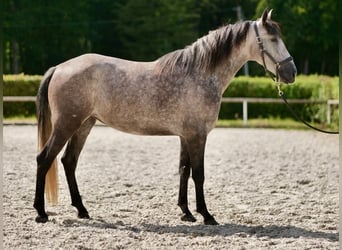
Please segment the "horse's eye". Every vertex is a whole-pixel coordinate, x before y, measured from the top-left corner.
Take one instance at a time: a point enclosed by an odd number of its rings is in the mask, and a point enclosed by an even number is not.
[[[278,41],[277,38],[272,38],[271,41],[273,42],[277,42]]]

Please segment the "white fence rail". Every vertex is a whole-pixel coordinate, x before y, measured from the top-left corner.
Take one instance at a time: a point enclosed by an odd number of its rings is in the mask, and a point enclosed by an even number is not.
[[[283,100],[279,98],[280,99],[274,98],[255,98],[243,97],[231,98],[223,97],[222,99],[222,103],[242,103],[243,117],[243,124],[247,126],[248,118],[248,103],[283,103]],[[339,105],[339,100],[335,99],[323,100],[299,99],[289,99],[287,100],[289,103],[296,104],[327,104],[327,112],[326,116],[327,118],[327,123],[330,124],[331,122],[331,106],[334,105]]]
[[[36,100],[36,96],[3,96],[3,102],[35,102]]]
[[[248,103],[283,103],[283,100],[274,98],[255,98],[245,97],[239,98],[241,97],[234,98],[222,97],[222,103],[242,103],[243,117],[243,124],[247,126],[248,120]],[[298,99],[288,99],[288,103],[299,104],[327,104],[327,113],[326,115],[327,119],[327,123],[330,124],[331,122],[331,105],[339,105],[339,100],[335,99],[323,100]],[[3,102],[32,102],[36,101],[36,96],[3,96]]]

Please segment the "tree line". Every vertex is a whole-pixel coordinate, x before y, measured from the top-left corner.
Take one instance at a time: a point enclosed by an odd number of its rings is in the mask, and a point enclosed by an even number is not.
[[[139,61],[153,60],[173,50],[182,48],[214,29],[228,23],[234,23],[242,19],[251,20],[258,18],[266,7],[273,8],[273,18],[281,24],[283,38],[296,63],[300,74],[310,74],[314,73],[332,75],[338,75],[338,48],[337,1],[331,0],[295,0],[180,0],[93,0],[75,1],[65,0],[53,1],[33,0],[29,1],[21,0],[8,0],[3,3],[4,14],[3,19],[3,57],[4,73],[8,74],[24,72],[26,74],[42,74],[50,67],[78,55],[90,52]],[[250,64],[250,75],[259,75],[264,72],[260,66]]]

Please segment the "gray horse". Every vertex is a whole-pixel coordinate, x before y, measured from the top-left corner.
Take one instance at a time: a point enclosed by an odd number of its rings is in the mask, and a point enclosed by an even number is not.
[[[253,21],[247,21],[225,26],[211,32],[186,48],[169,53],[152,62],[136,62],[94,54],[88,54],[77,57],[51,68],[44,74],[37,97],[38,135],[40,152],[37,157],[37,174],[34,207],[38,213],[37,222],[45,222],[49,219],[45,211],[44,189],[50,203],[57,203],[57,170],[56,157],[67,142],[67,147],[61,160],[63,164],[71,195],[72,205],[76,207],[80,218],[90,218],[82,202],[78,189],[75,174],[78,158],[88,135],[97,120],[111,127],[125,132],[142,135],[179,135],[181,144],[179,170],[180,183],[178,204],[183,212],[181,219],[185,221],[197,221],[188,208],[187,188],[190,171],[195,184],[197,212],[203,216],[205,224],[215,225],[217,222],[207,209],[203,193],[204,173],[204,154],[207,135],[215,126],[218,116],[222,95],[239,69],[249,60],[256,61],[277,76],[280,82],[291,83],[295,81],[296,67],[281,38],[278,24],[271,20],[271,11],[265,10],[260,19]]]

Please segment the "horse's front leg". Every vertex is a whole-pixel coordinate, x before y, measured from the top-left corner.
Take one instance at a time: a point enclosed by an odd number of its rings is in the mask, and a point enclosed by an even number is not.
[[[201,137],[197,137],[189,141],[188,145],[192,173],[192,177],[194,181],[196,194],[196,206],[197,212],[203,216],[204,220],[204,224],[209,225],[218,225],[218,224],[212,215],[208,212],[205,201],[203,188],[204,180],[204,155],[206,140],[206,135]]]
[[[190,174],[190,162],[188,150],[186,141],[182,138],[181,137],[181,142],[180,161],[179,165],[180,183],[179,192],[178,205],[181,209],[183,213],[182,217],[181,218],[182,221],[186,221],[195,222],[196,220],[197,219],[193,216],[188,207],[188,198],[187,194],[188,188],[188,181]]]

